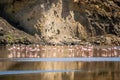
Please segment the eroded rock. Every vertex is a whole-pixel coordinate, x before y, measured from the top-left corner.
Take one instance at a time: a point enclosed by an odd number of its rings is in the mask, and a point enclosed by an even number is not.
[[[24,32],[17,29],[10,25],[7,21],[0,17],[0,44],[11,44],[16,43],[27,44],[40,42],[38,39]]]
[[[100,0],[54,0],[8,0],[10,1],[5,0],[4,1],[0,1],[0,4],[3,4],[0,7],[1,11],[0,14],[16,27],[30,34],[34,35],[38,34],[37,35],[43,39],[45,43],[52,44],[64,44],[76,43],[80,40],[86,41],[87,38],[101,36],[103,35],[104,36],[107,34],[115,35],[118,39],[120,36],[120,9],[119,0],[104,0],[106,1]],[[109,43],[110,43],[109,39],[108,42]]]

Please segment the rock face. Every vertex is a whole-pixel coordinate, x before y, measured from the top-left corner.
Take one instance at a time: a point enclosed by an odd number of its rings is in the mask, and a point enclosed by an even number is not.
[[[0,17],[0,44],[11,44],[16,43],[27,44],[34,43],[39,41],[37,38],[30,35],[22,31],[18,30],[10,25],[7,21]]]
[[[12,24],[19,29],[23,30],[28,33],[33,35],[38,34],[40,38],[42,38],[46,43],[55,44],[69,44],[74,43],[72,44],[80,43],[80,40],[87,40],[88,37],[103,36],[101,35],[111,34],[117,36],[115,37],[120,37],[120,4],[119,6],[120,2],[119,0],[102,1],[104,0],[89,0],[91,1],[85,0],[8,0],[10,1],[5,0],[4,1],[0,1],[0,5],[1,3],[0,9],[3,11],[0,11],[0,15],[6,19]]]

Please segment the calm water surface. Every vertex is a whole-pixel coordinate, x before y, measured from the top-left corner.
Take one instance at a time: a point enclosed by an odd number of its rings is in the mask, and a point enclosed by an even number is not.
[[[120,46],[105,47],[105,46],[100,47],[90,46],[77,46],[79,45],[73,46],[44,46],[33,44],[35,45],[20,45],[4,46],[0,46],[0,80],[19,80],[23,79],[30,80],[120,80]]]

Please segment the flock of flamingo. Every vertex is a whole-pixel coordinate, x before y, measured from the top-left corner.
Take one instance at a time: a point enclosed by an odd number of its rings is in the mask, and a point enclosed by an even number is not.
[[[104,47],[89,46],[73,45],[75,46],[71,45],[65,46],[60,46],[54,45],[56,46],[43,45],[45,46],[41,45],[35,44],[33,45],[16,45],[8,46],[8,58],[37,58],[52,57],[120,57],[120,46],[112,47],[108,47],[102,48]]]

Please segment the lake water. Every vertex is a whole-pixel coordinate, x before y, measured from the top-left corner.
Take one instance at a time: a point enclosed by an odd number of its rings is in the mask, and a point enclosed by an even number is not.
[[[14,45],[0,46],[0,80],[20,80],[24,79],[29,80],[120,80],[120,46],[82,46],[78,45],[72,46],[50,46],[44,45],[46,46],[34,44],[32,45]]]

